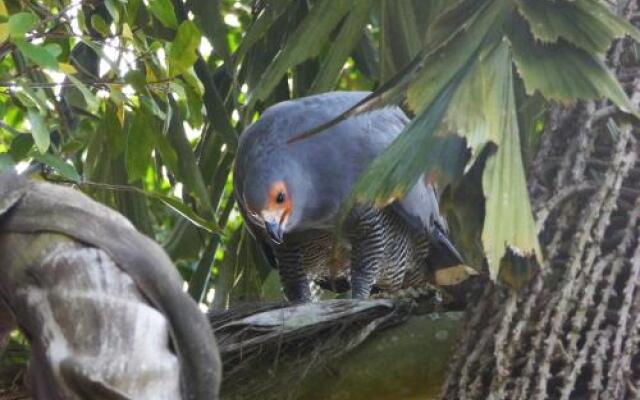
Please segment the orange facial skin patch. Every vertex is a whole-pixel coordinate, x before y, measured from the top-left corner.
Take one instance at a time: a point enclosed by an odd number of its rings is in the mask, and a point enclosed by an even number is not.
[[[280,215],[279,223],[281,224],[285,221],[292,210],[293,206],[290,195],[287,189],[287,186],[284,181],[277,181],[271,185],[269,192],[267,205],[265,209],[266,213]],[[276,201],[280,193],[284,194],[284,200],[281,204]]]

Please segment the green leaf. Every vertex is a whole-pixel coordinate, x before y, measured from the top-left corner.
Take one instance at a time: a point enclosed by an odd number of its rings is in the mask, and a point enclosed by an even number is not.
[[[94,110],[98,108],[99,102],[97,98],[89,89],[85,84],[73,75],[67,75],[67,78],[79,89],[82,94],[89,109]]]
[[[278,0],[265,3],[265,9],[260,13],[252,24],[245,33],[238,47],[233,54],[233,66],[232,71],[237,71],[239,63],[247,52],[259,41],[265,38],[265,37],[275,21],[286,11],[288,6],[294,0]]]
[[[105,21],[101,16],[97,14],[93,14],[91,17],[91,24],[95,30],[96,30],[101,34],[104,36],[109,36],[110,34],[110,29],[108,25]]]
[[[36,46],[21,39],[16,39],[15,42],[17,47],[23,55],[24,55],[29,59],[42,67],[52,70],[57,70],[58,66],[57,55],[60,55],[60,46]]]
[[[77,182],[81,182],[81,177],[76,170],[74,166],[66,162],[56,155],[49,153],[45,153],[43,154],[35,152],[31,155],[34,159],[47,165],[53,168],[61,174],[65,178],[72,181]]]
[[[198,227],[206,230],[211,233],[222,234],[223,230],[214,223],[203,218],[179,200],[173,197],[167,196],[157,192],[150,192],[144,191],[144,194],[148,196],[159,200]]]
[[[171,43],[168,56],[169,77],[178,76],[192,66],[198,58],[197,51],[200,41],[200,33],[195,24],[191,21],[184,21],[179,27],[174,41]]]
[[[176,173],[189,191],[198,201],[201,208],[199,211],[203,211],[203,215],[213,215],[213,210],[209,196],[201,173],[196,161],[193,151],[185,133],[180,112],[175,102],[171,101],[167,113],[168,117],[165,122],[165,127],[167,131],[167,137],[177,155],[177,169]]]
[[[615,38],[628,34],[633,37],[636,41],[640,41],[640,32],[626,20],[614,14],[609,7],[596,0],[567,1],[565,0],[555,1],[517,0],[519,10],[528,22],[534,37],[542,42],[555,43],[561,38],[585,50],[591,54],[604,54],[608,49]]]
[[[227,41],[228,35],[228,31],[222,13],[220,0],[191,0],[191,7],[192,11],[195,16],[195,21],[201,31],[213,46],[216,52],[223,60],[228,61],[230,57],[230,49]]]
[[[406,66],[422,49],[424,45],[425,31],[431,24],[423,18],[423,12],[435,11],[442,8],[438,1],[412,1],[382,0],[380,4],[380,63],[381,81],[385,82]]]
[[[436,96],[434,100],[409,123],[402,132],[383,153],[372,162],[359,179],[352,194],[352,198],[342,207],[342,216],[352,208],[353,203],[374,203],[379,206],[384,206],[395,200],[404,196],[416,183],[425,171],[447,173],[442,167],[446,158],[465,156],[463,151],[456,145],[457,139],[451,135],[447,139],[436,136],[436,131],[458,86],[473,64],[473,57],[463,66]]]
[[[151,162],[151,153],[153,149],[154,139],[153,131],[160,128],[151,115],[141,107],[136,114],[132,124],[129,130],[126,151],[126,167],[128,175],[128,181],[133,182],[144,177]]]
[[[502,1],[487,1],[483,2],[473,1],[464,7],[458,6],[451,12],[443,16],[435,26],[432,35],[439,38],[445,38],[445,42],[437,43],[437,48],[426,57],[419,75],[407,90],[407,102],[411,109],[420,110],[434,98],[441,89],[457,72],[468,60],[470,56],[483,46],[489,46],[501,39],[501,27],[509,9],[507,3]]]
[[[247,108],[252,111],[256,102],[267,98],[289,69],[318,54],[321,48],[329,38],[331,32],[338,24],[350,8],[350,2],[344,1],[322,0],[315,3],[307,15],[291,35],[282,49],[264,72],[259,82],[250,93]]]
[[[37,148],[41,153],[46,153],[49,148],[50,144],[50,133],[45,123],[43,116],[37,110],[33,109],[28,109],[28,117],[31,127],[31,133]]]
[[[32,135],[26,134],[20,134],[13,137],[10,147],[9,152],[14,160],[17,162],[24,160],[30,152],[34,144],[34,140]]]
[[[593,99],[607,97],[622,109],[628,112],[638,113],[615,77],[598,57],[572,45],[561,39],[555,44],[542,44],[537,42],[527,28],[526,22],[521,19],[516,19],[513,24],[513,28],[509,37],[512,44],[514,58],[518,71],[524,82],[527,94],[532,95],[537,89],[546,98],[570,102],[581,99]]]
[[[460,86],[452,101],[444,121],[442,130],[458,134],[465,137],[476,158],[490,141],[498,146],[496,153],[487,159],[482,176],[482,189],[485,199],[485,215],[481,237],[492,278],[496,279],[500,266],[500,261],[509,247],[525,257],[534,256],[540,260],[541,256],[527,190],[521,152],[520,139],[514,93],[514,78],[512,74],[512,55],[508,42],[502,41],[499,45],[482,52],[474,69],[465,79]],[[471,228],[463,222],[472,219],[467,215],[458,224],[457,231],[466,231],[462,236],[471,249],[477,233],[467,231]],[[461,209],[448,212],[454,215],[467,212],[464,208],[473,206],[458,204]]]
[[[165,27],[174,29],[177,28],[178,24],[174,9],[171,0],[151,0],[148,4],[148,8],[155,18],[157,18]]]
[[[309,90],[309,93],[315,93],[324,92],[332,89],[339,78],[343,67],[347,59],[362,36],[367,22],[372,1],[370,0],[354,0],[353,7],[349,14],[343,23],[333,45],[332,45],[321,66],[320,70],[314,80]]]
[[[8,23],[8,30],[10,35],[14,38],[19,38],[24,36],[30,29],[34,27],[39,20],[34,14],[27,12],[20,12],[10,16]]]

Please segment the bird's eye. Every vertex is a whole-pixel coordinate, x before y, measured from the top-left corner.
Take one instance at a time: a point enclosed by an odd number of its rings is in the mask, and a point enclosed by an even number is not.
[[[276,198],[276,203],[280,204],[284,203],[285,199],[285,194],[282,192],[278,192]]]

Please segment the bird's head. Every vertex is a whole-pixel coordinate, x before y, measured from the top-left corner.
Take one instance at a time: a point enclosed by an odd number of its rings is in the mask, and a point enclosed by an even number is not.
[[[296,204],[303,204],[305,196],[300,184],[296,184],[296,178],[290,174],[266,176],[262,174],[250,175],[244,184],[243,196],[247,211],[253,220],[264,226],[266,233],[274,244],[282,244],[285,234],[293,230],[297,227],[301,212],[296,208]]]

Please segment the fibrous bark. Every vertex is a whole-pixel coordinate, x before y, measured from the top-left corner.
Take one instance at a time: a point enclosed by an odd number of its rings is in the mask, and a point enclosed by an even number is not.
[[[534,399],[637,398],[640,394],[640,189],[640,126],[635,119],[618,110],[606,101],[589,101],[570,107],[558,105],[551,110],[551,118],[534,162],[529,184],[545,256],[544,266],[526,287],[518,292],[489,288],[479,304],[468,311],[469,316],[462,340],[441,395],[442,399]],[[640,100],[640,79],[634,45],[630,40],[619,40],[610,52],[608,59],[636,107]],[[629,19],[638,18],[638,1],[629,1],[624,12]]]

